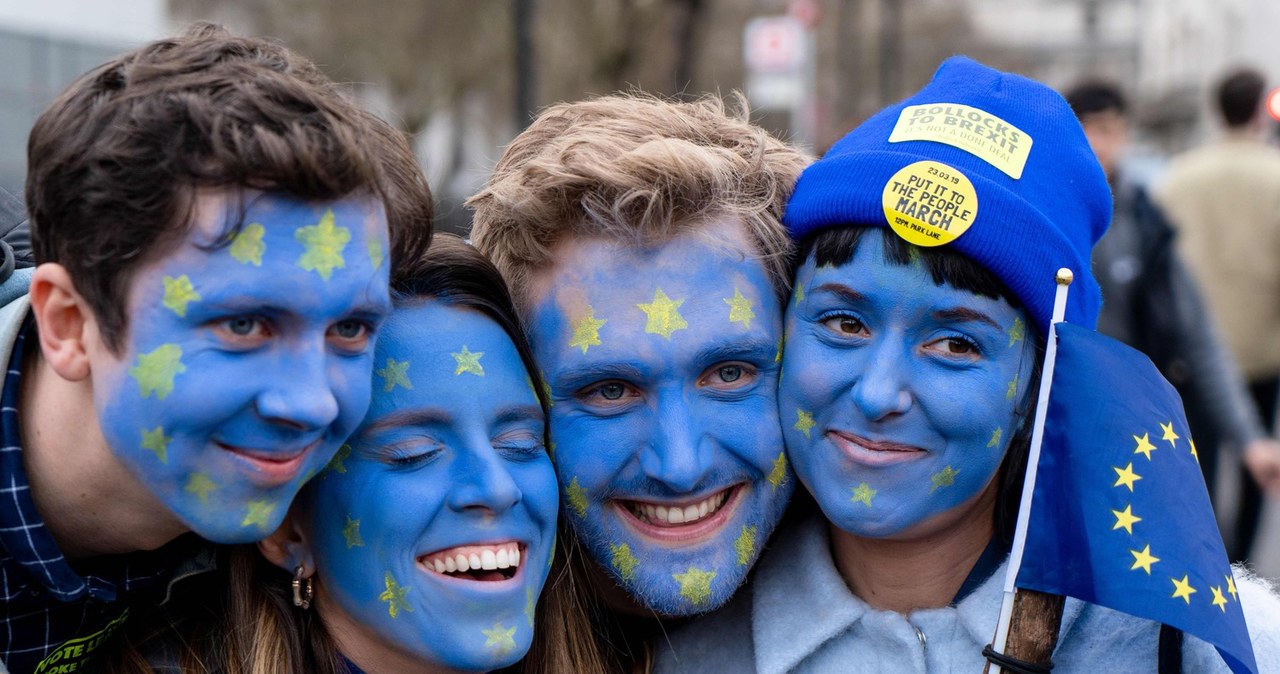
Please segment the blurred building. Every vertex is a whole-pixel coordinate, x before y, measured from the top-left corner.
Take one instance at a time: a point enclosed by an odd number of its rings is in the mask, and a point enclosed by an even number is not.
[[[168,30],[165,0],[114,0],[110,2],[85,2],[78,0],[0,0],[0,186],[20,195],[25,177],[26,141],[31,126],[38,115],[74,78],[123,50],[159,36]]]

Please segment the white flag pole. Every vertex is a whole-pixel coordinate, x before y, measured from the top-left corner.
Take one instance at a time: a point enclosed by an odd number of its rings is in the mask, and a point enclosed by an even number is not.
[[[1020,568],[1025,547],[1026,536],[1043,437],[1043,433],[1056,357],[1056,323],[1063,322],[1069,286],[1073,280],[1073,271],[1061,267],[1054,278],[1057,284],[1049,334],[1046,340],[1046,350],[1042,370],[1029,453],[1016,526],[1004,584],[1002,602],[995,636],[992,646],[994,651],[1003,654],[1006,646],[1016,590],[1015,581]],[[1001,668],[993,662],[990,670],[990,674],[1000,674]]]

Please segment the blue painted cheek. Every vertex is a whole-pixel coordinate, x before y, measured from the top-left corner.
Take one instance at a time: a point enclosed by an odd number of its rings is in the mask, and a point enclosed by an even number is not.
[[[183,522],[205,537],[222,543],[257,540],[275,529],[300,485],[324,466],[367,409],[371,346],[337,350],[328,329],[357,312],[378,321],[389,305],[385,260],[376,267],[367,252],[372,241],[385,248],[385,223],[367,201],[349,200],[317,205],[269,195],[251,203],[241,235],[228,246],[210,248],[203,245],[216,234],[198,227],[176,253],[136,276],[130,302],[130,332],[121,363],[102,371],[102,384],[94,387],[102,431],[113,450]],[[229,332],[229,319],[248,316],[246,337]],[[349,245],[334,243],[345,235]]]

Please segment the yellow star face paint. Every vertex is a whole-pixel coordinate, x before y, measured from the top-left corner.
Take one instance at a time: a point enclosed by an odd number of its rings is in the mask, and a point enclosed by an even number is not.
[[[772,532],[796,483],[782,454],[780,422],[775,393],[782,339],[780,298],[740,224],[726,220],[703,232],[642,249],[596,238],[557,247],[557,263],[534,281],[542,294],[533,300],[529,328],[535,354],[556,404],[548,411],[565,513],[599,567],[649,609],[663,615],[687,615],[708,610],[725,602],[756,560],[761,546],[741,538],[745,529],[762,541]],[[691,568],[712,576],[695,575],[685,589],[673,578],[689,574]]]
[[[319,472],[364,415],[372,382],[372,334],[390,309],[387,268],[375,268],[362,256],[351,255],[338,265],[340,230],[386,242],[386,222],[380,203],[364,197],[312,204],[283,195],[249,192],[202,192],[197,198],[191,230],[168,254],[144,264],[134,273],[126,296],[128,328],[120,353],[93,357],[94,400],[103,435],[114,454],[182,523],[209,540],[227,543],[253,542],[276,528],[306,476]]]

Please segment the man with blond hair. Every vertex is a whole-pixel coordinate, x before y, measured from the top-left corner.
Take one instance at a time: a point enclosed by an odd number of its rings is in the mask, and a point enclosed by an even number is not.
[[[549,392],[551,437],[568,525],[591,556],[587,571],[598,596],[616,615],[687,616],[712,610],[725,603],[743,581],[784,510],[795,481],[783,452],[775,394],[782,344],[781,312],[787,296],[789,244],[780,217],[806,157],[739,116],[728,114],[718,98],[682,103],[634,95],[617,95],[547,108],[505,151],[485,188],[467,203],[475,209],[474,242],[495,261],[513,288]]]

